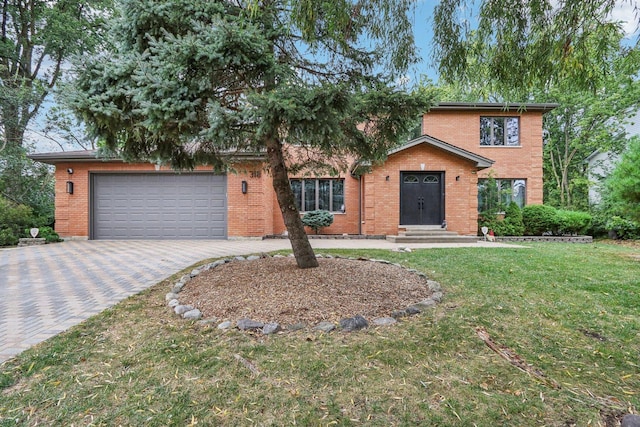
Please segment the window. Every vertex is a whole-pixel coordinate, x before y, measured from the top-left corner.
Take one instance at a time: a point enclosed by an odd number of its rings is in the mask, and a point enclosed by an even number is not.
[[[480,117],[480,146],[520,146],[519,133],[519,117]]]
[[[526,180],[522,179],[480,179],[478,185],[478,212],[503,212],[512,201],[516,203],[520,208],[524,207],[526,200]]]
[[[290,182],[296,202],[297,208],[302,212],[317,210],[326,210],[332,212],[345,212],[344,201],[344,179],[292,179]]]

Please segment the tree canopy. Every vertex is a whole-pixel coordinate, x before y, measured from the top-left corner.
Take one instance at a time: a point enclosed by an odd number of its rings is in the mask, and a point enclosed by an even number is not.
[[[351,154],[372,161],[384,158],[388,148],[409,131],[419,114],[427,109],[431,101],[430,96],[407,94],[392,83],[416,58],[409,14],[414,4],[411,0],[377,0],[353,3],[348,1],[328,2],[281,0],[224,1],[220,0],[132,1],[123,1],[122,17],[112,25],[113,50],[84,58],[76,68],[78,75],[71,104],[106,147],[131,160],[161,159],[176,168],[191,168],[202,162],[223,169],[236,153],[265,152],[280,207],[299,267],[312,267],[317,265],[299,216],[288,180],[288,170],[313,165],[314,169],[333,157]],[[287,154],[286,146],[303,147],[307,154],[298,164]]]
[[[478,17],[464,14],[471,9],[474,0],[441,0],[434,12],[434,59],[438,63],[441,76],[446,82],[464,82],[477,75],[477,71],[469,74],[468,68],[480,64],[486,81],[497,93],[526,95],[533,88],[545,88],[549,85],[567,80],[577,87],[595,89],[607,72],[606,61],[611,52],[610,37],[620,32],[620,24],[611,20],[610,15],[616,4],[616,0],[559,0],[493,0],[480,2]]]
[[[623,155],[620,161],[607,180],[606,185],[609,192],[608,200],[614,200],[620,209],[631,218],[640,223],[640,139],[636,138],[632,140],[628,149]]]

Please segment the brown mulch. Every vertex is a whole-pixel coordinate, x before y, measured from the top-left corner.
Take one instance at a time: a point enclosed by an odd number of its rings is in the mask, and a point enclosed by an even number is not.
[[[187,283],[180,294],[180,304],[189,304],[201,310],[203,317],[235,321],[244,317],[263,322],[277,322],[283,325],[301,323],[313,324],[322,321],[336,322],[343,318],[361,315],[368,319],[390,316],[392,312],[429,297],[431,293],[424,278],[397,266],[376,262],[335,258],[320,258],[318,268],[304,269],[298,268],[293,258],[267,258],[250,261],[234,261],[203,272]]]

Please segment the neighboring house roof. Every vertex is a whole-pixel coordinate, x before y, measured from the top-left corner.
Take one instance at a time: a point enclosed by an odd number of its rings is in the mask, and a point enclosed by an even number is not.
[[[423,135],[410,141],[399,147],[393,149],[388,152],[388,156],[422,144],[427,144],[464,159],[476,164],[476,168],[483,169],[491,167],[495,161],[458,147],[428,135]]]
[[[514,110],[519,111],[536,111],[547,112],[556,108],[560,105],[556,103],[488,103],[450,102],[440,102],[437,106],[431,107],[430,111],[455,110],[478,110],[503,111],[510,111]]]

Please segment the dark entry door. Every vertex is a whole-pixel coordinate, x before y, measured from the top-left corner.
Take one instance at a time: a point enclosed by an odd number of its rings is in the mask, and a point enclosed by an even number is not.
[[[401,225],[440,225],[444,218],[444,172],[401,172],[400,215],[400,219]]]

